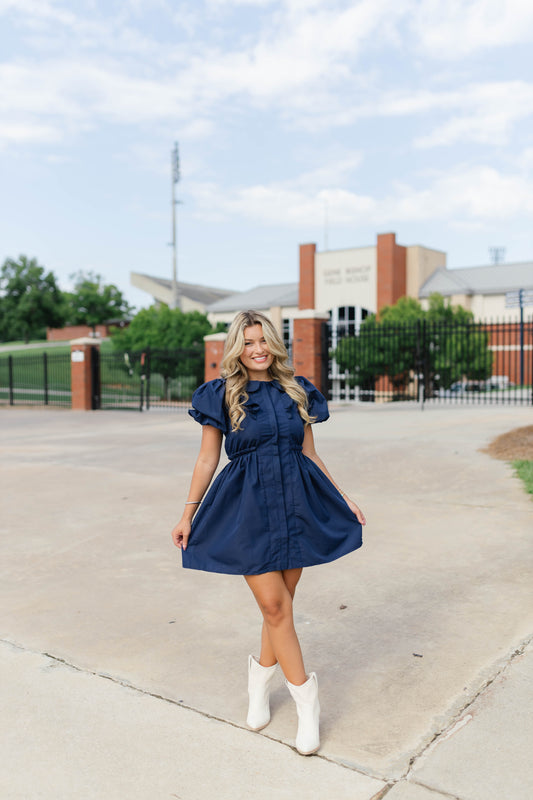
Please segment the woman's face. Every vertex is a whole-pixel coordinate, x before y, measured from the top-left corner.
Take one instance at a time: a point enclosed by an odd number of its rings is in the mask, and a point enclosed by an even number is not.
[[[244,348],[239,359],[248,372],[250,380],[269,380],[268,370],[274,359],[263,336],[262,326],[259,324],[245,328],[244,333]]]

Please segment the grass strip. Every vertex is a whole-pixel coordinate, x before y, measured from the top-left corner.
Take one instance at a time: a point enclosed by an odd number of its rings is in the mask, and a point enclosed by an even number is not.
[[[0,359],[5,358],[11,355],[15,358],[31,358],[37,356],[41,356],[45,351],[48,355],[70,353],[71,349],[70,342],[67,341],[59,345],[55,342],[47,343],[43,341],[39,347],[31,347],[25,346],[22,348],[15,343],[6,343],[2,344],[2,350],[0,350]],[[112,341],[106,341],[96,340],[100,345],[100,352],[114,352]],[[6,349],[11,347],[14,349]]]
[[[523,482],[528,493],[533,494],[533,460],[514,460],[512,464],[516,474]]]

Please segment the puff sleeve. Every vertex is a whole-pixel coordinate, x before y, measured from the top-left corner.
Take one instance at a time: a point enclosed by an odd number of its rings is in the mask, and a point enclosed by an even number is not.
[[[225,381],[221,379],[215,379],[200,386],[194,393],[192,397],[192,407],[188,412],[200,425],[210,425],[219,429],[225,434],[227,430],[227,420],[225,410]]]
[[[311,417],[315,417],[314,422],[321,422],[325,421],[329,418],[329,414],[327,400],[315,386],[306,378],[302,376],[295,376],[295,380],[302,386],[306,392],[308,399],[308,412]]]

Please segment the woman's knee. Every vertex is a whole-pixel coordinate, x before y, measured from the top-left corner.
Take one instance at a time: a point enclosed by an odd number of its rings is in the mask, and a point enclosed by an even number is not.
[[[292,602],[290,595],[282,597],[277,596],[261,598],[259,603],[262,614],[265,621],[268,626],[277,627],[287,621],[292,619]]]

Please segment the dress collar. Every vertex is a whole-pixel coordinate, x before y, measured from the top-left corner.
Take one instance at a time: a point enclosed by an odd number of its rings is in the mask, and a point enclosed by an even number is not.
[[[268,381],[251,380],[247,383],[246,390],[248,394],[258,392],[262,384],[269,384],[277,389],[281,392],[284,391],[279,382],[275,379]]]

